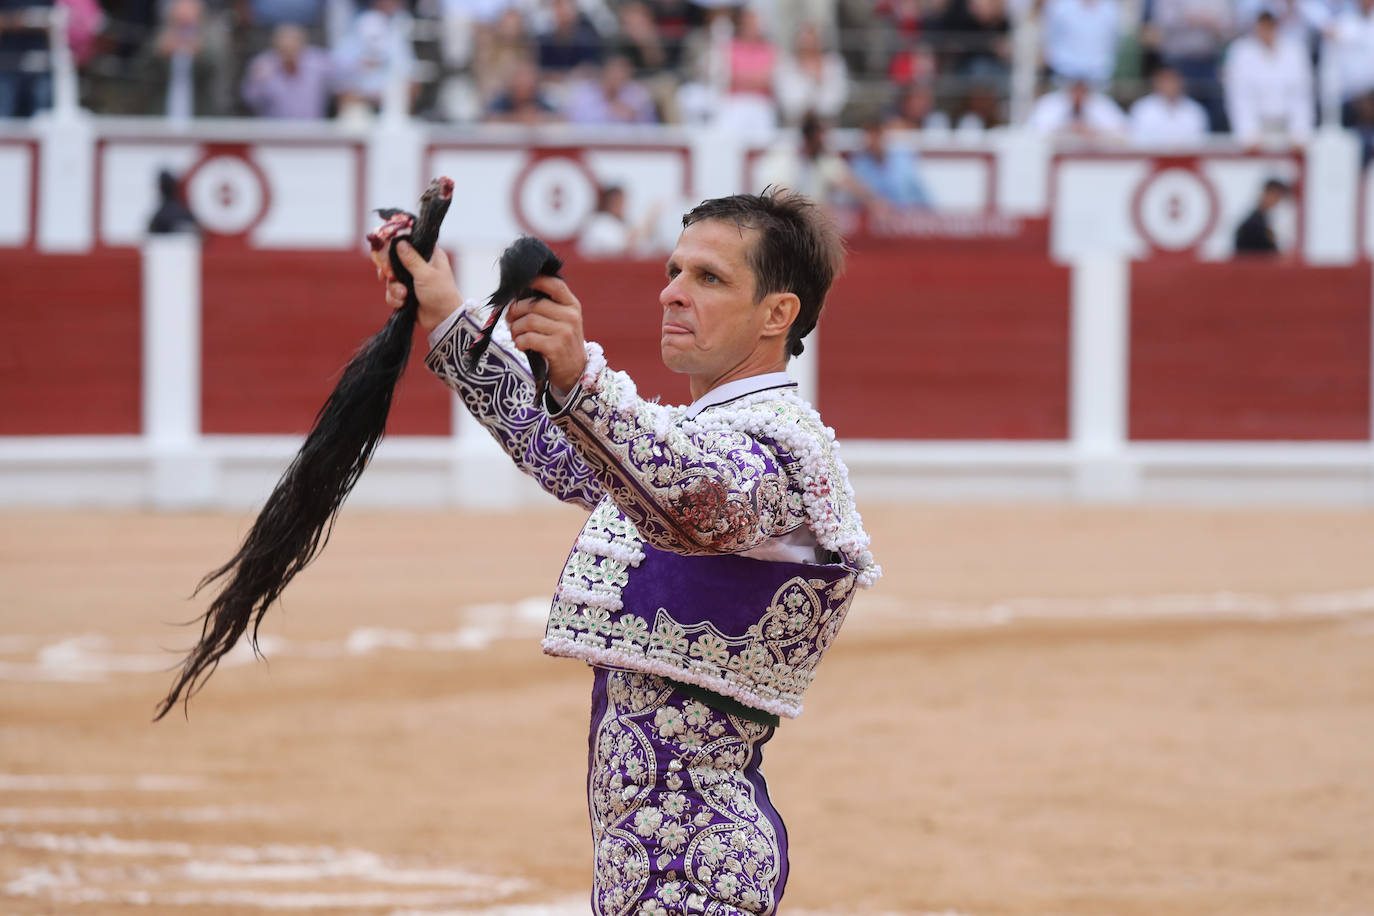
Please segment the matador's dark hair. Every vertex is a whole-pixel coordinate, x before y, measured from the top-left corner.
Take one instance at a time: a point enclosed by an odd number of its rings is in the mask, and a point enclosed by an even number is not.
[[[257,630],[263,616],[298,572],[312,561],[328,541],[336,515],[362,473],[383,436],[396,384],[408,363],[418,308],[412,278],[397,257],[392,241],[403,234],[426,261],[432,255],[453,191],[453,181],[440,177],[423,194],[418,217],[399,210],[380,210],[387,223],[369,238],[378,254],[386,246],[393,276],[407,288],[405,304],[393,313],[382,330],[363,344],[342,372],[341,378],[320,411],[298,454],[283,474],[234,557],[200,581],[196,592],[220,580],[224,585],[203,616],[200,639],[185,659],[168,693],[157,708],[156,719],[162,719],[180,699],[187,703],[246,632],[255,651]]]
[[[743,229],[757,230],[758,236],[748,253],[748,261],[756,279],[756,302],[774,292],[791,292],[799,298],[800,310],[787,335],[786,356],[800,355],[804,350],[803,340],[816,326],[832,282],[843,272],[845,257],[844,241],[838,229],[828,215],[804,195],[783,188],[768,187],[759,195],[744,194],[706,200],[683,216],[684,228],[703,221],[714,220],[732,223]]]

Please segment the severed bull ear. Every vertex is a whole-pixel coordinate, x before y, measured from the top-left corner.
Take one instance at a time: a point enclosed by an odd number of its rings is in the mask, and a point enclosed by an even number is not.
[[[487,301],[492,310],[482,330],[466,351],[469,369],[474,368],[490,345],[495,326],[510,303],[523,298],[547,298],[543,293],[529,289],[530,284],[539,276],[559,276],[564,262],[541,240],[530,235],[517,240],[502,253],[499,264],[500,277],[498,288]],[[543,356],[536,352],[531,351],[526,354],[535,380],[534,404],[540,405],[547,389],[548,368]]]
[[[228,562],[202,579],[194,593],[222,579],[225,584],[203,616],[200,639],[184,660],[171,688],[156,710],[155,720],[161,720],[179,700],[187,704],[252,624],[249,643],[257,653],[257,631],[263,616],[297,574],[317,556],[328,540],[338,512],[383,437],[395,387],[408,363],[418,308],[411,275],[401,263],[391,243],[404,236],[427,261],[437,244],[440,226],[452,200],[453,182],[446,177],[435,179],[421,197],[419,217],[400,210],[379,210],[386,223],[368,237],[377,258],[385,248],[392,274],[407,287],[407,297],[379,333],[364,343],[346,366],[337,385],[317,415],[304,444],[278,482],[240,548]]]

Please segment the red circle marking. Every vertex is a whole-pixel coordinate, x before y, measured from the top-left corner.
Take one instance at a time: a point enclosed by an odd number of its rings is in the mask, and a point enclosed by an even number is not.
[[[265,174],[251,156],[252,146],[248,144],[230,143],[226,144],[206,144],[202,149],[200,158],[183,174],[180,184],[183,198],[197,174],[208,162],[225,157],[240,160],[257,179],[261,192],[261,203],[258,211],[242,230],[236,233],[209,232],[217,238],[233,239],[246,241],[249,234],[264,220],[272,204],[271,188]],[[219,189],[220,199],[226,206],[232,202],[233,188],[225,181]]]
[[[1132,196],[1130,204],[1130,215],[1132,226],[1140,238],[1153,252],[1169,254],[1196,254],[1198,248],[1214,231],[1220,215],[1220,201],[1214,186],[1198,171],[1198,157],[1165,157],[1151,160],[1152,170],[1138,185]],[[1176,170],[1190,173],[1203,188],[1208,202],[1208,219],[1191,244],[1176,248],[1165,248],[1159,245],[1153,233],[1145,226],[1141,215],[1144,196],[1148,190],[1162,174]]]

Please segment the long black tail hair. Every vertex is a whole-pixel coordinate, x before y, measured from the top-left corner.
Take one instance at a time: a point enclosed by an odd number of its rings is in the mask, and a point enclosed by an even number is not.
[[[537,276],[558,276],[564,263],[542,240],[531,236],[523,236],[504,250],[499,263],[500,276],[498,289],[489,297],[488,304],[492,309],[479,336],[473,340],[466,352],[469,368],[474,368],[490,345],[495,327],[507,306],[518,299],[531,298],[548,298],[545,294],[528,288]],[[541,405],[548,381],[548,366],[542,355],[534,351],[527,351],[527,356],[535,382],[534,404]]]
[[[257,631],[265,611],[276,601],[290,581],[320,553],[329,538],[337,513],[363,471],[384,434],[394,390],[409,360],[418,306],[411,277],[391,246],[388,259],[394,276],[407,287],[406,303],[394,312],[380,332],[363,344],[346,366],[337,385],[317,415],[304,444],[278,482],[240,548],[229,561],[200,580],[195,593],[222,579],[226,583],[203,616],[199,643],[187,654],[170,690],[156,710],[155,721],[163,718],[180,699],[187,704],[252,624],[248,639],[257,653]],[[409,229],[409,241],[426,260],[432,255],[454,188],[449,178],[434,179],[421,197],[419,217],[397,210],[379,211],[388,222],[370,238],[376,252]]]

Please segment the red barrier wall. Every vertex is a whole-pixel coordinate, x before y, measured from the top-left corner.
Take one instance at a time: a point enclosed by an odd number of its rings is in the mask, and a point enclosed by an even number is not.
[[[137,434],[140,430],[141,396],[140,385],[141,327],[140,258],[136,251],[102,251],[78,255],[56,255],[0,250],[0,435]]]
[[[820,331],[820,407],[840,435],[851,438],[1062,439],[1068,435],[1069,337],[1069,270],[1018,252],[962,252],[918,244],[860,249],[835,289]],[[1156,261],[1132,267],[1129,431],[1136,440],[1367,440],[1370,436],[1370,268],[1310,268],[1292,264]],[[386,317],[369,263],[356,252],[236,252],[208,247],[203,255],[203,427],[208,433],[299,433],[307,429],[350,354]],[[77,256],[0,253],[0,435],[137,434],[140,427],[140,265],[137,251],[110,250]],[[570,260],[564,272],[584,305],[586,334],[604,345],[611,365],[631,373],[643,395],[676,404],[688,401],[687,380],[663,368],[658,347],[662,263]],[[425,343],[417,337],[411,368],[399,391],[390,429],[394,434],[449,434],[450,396],[421,366]]]
[[[1040,256],[989,251],[959,253],[916,245],[851,254],[847,272],[834,289],[820,326],[820,405],[826,420],[841,437],[935,439],[1064,439],[1068,434],[1070,318],[1069,271]]]
[[[1182,260],[1135,264],[1131,272],[1130,436],[1139,440],[1362,440],[1370,437],[1371,278],[1369,266],[1319,268],[1268,262],[1195,263]]]
[[[370,263],[360,252],[248,252],[207,248],[203,254],[203,432],[225,434],[298,434],[307,431],[353,351],[386,321],[383,293]],[[389,434],[447,435],[452,427],[448,392],[421,364],[428,345],[417,331],[411,363],[398,388],[388,427]]]

